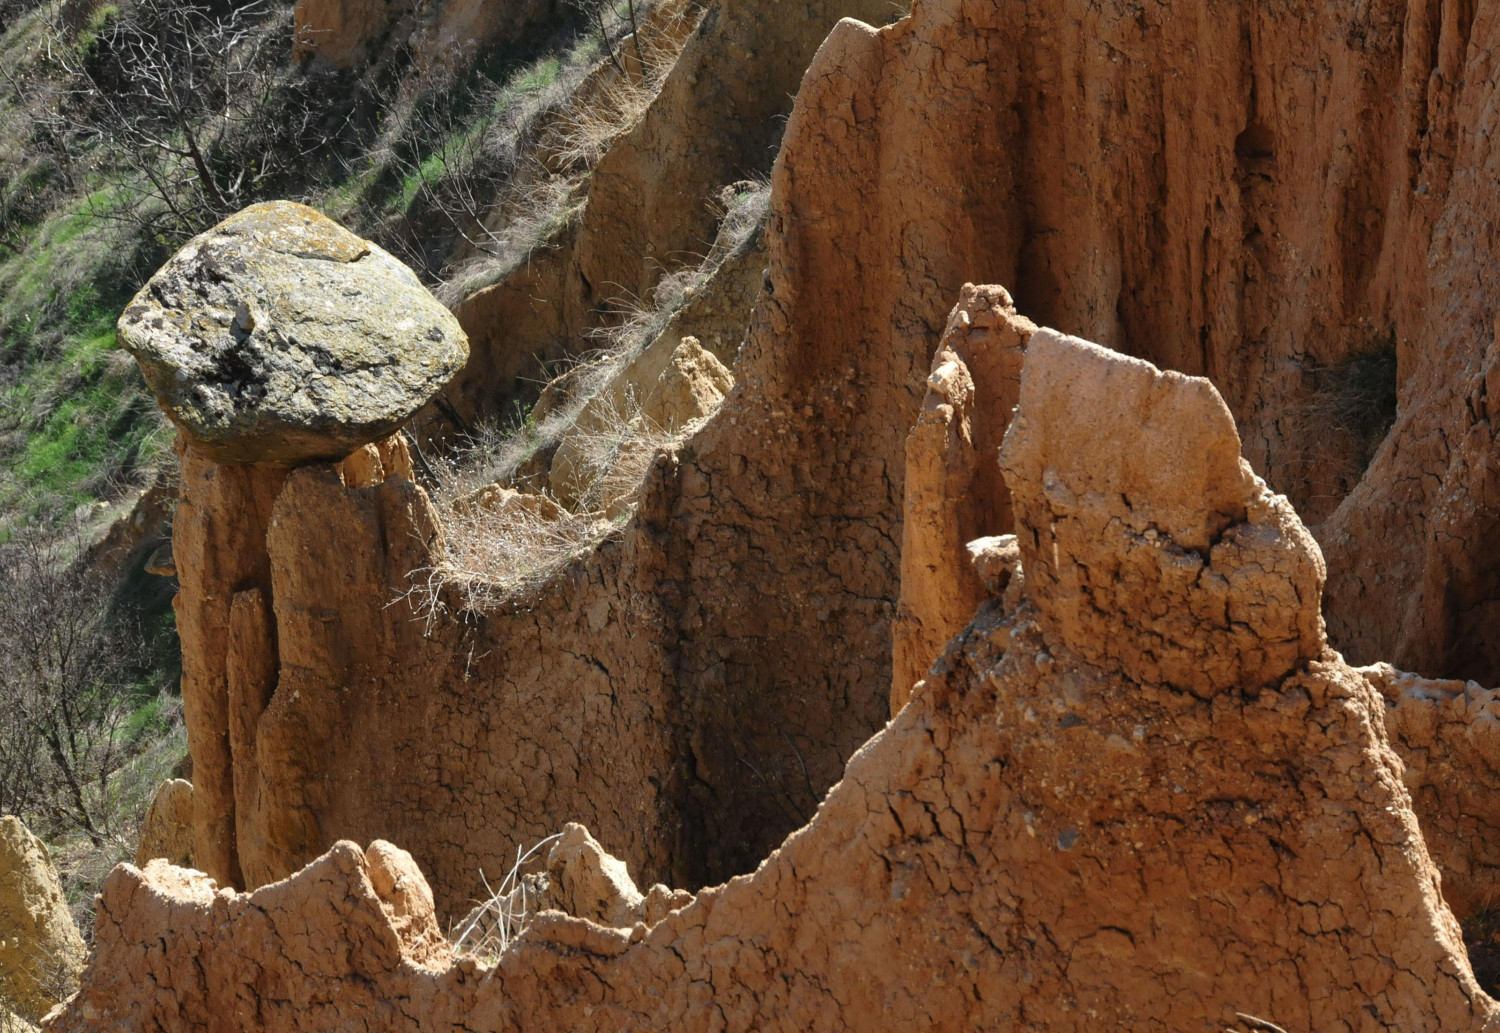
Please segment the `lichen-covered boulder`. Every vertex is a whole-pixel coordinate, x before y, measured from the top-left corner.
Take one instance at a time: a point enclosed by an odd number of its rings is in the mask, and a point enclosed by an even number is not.
[[[218,461],[290,465],[311,459],[338,459],[392,432],[451,379],[468,359],[467,339],[455,319],[401,262],[308,207],[288,202],[269,202],[249,207],[192,240],[157,272],[126,308],[118,323],[120,343],[136,358],[164,410],[196,448]]]

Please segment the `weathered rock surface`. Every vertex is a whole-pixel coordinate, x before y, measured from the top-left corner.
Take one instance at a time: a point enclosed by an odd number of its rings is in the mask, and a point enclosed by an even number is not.
[[[293,13],[295,33],[292,55],[293,62],[300,62],[315,56],[333,67],[347,69],[356,67],[369,57],[373,49],[401,16],[410,12],[414,0],[297,0]]]
[[[934,355],[923,406],[905,444],[905,504],[902,527],[900,596],[893,625],[891,711],[896,713],[942,648],[966,625],[988,591],[965,545],[970,541],[1011,531],[1010,500],[994,458],[1017,400],[1025,345],[1036,326],[1018,314],[1008,293],[1002,287],[965,285]]]
[[[1279,680],[1322,649],[1321,589],[1326,574],[1320,552],[1284,499],[1255,493],[1250,468],[1240,462],[1238,437],[1229,411],[1208,381],[1159,371],[1144,361],[1104,356],[1100,347],[1039,330],[1028,342],[1026,384],[1030,390],[1000,456],[1018,514],[1034,540],[1018,535],[1028,592],[1046,596],[1073,654],[1104,670],[1123,669],[1207,699],[1228,691],[1252,694]],[[1099,426],[1140,425],[1129,450],[1100,446]],[[1044,485],[1044,492],[1022,499],[1020,486]],[[1141,546],[1122,552],[1117,538],[1122,534]],[[1076,360],[1088,348],[1100,353],[1092,363]]]
[[[407,852],[387,842],[376,840],[364,854],[368,878],[386,918],[400,945],[402,956],[422,965],[441,965],[451,960],[451,951],[435,920],[433,899],[429,887],[412,858]]]
[[[144,867],[150,860],[163,859],[178,867],[192,867],[193,825],[192,783],[182,779],[172,779],[162,783],[154,794],[143,823],[135,857],[136,867]]]
[[[71,991],[87,958],[85,946],[71,915],[58,878],[45,845],[33,835],[17,817],[0,816],[0,1017],[10,1008],[24,1020],[37,1021]]]
[[[733,376],[725,366],[694,337],[684,337],[670,355],[666,366],[642,401],[642,415],[654,425],[668,431],[678,430],[714,412],[733,385]]]
[[[463,620],[439,597],[429,618],[403,597],[443,553],[435,512],[414,477],[410,458],[400,436],[361,449],[339,464],[316,463],[298,468],[218,464],[185,447],[174,543],[181,581],[177,610],[184,657],[183,695],[194,768],[194,864],[225,886],[258,886],[281,879],[321,853],[341,830],[377,829],[413,844],[428,871],[444,917],[478,893],[478,869],[504,872],[517,842],[540,839],[561,815],[583,817],[648,873],[665,871],[677,833],[659,772],[671,770],[672,729],[661,692],[658,633],[610,601],[611,586],[651,582],[616,578],[601,568],[520,612]],[[616,677],[646,690],[615,693]],[[619,564],[618,545],[603,560]],[[619,622],[619,635],[600,635]]]
[[[127,307],[119,322],[120,343],[134,355],[166,412],[201,453],[221,462],[292,464],[311,459],[339,459],[394,430],[452,378],[467,358],[467,341],[456,320],[400,262],[311,209],[287,202],[270,202],[250,207],[189,242],[154,276]]]
[[[1005,595],[1012,585],[1020,581],[1020,558],[1018,541],[1014,534],[997,536],[986,536],[966,543],[965,549],[970,558],[974,572],[984,586],[988,597],[999,598]]]
[[[1236,17],[1209,25],[1172,6],[1137,17],[1128,5],[990,3],[983,0],[917,0],[910,18],[879,32],[845,21],[829,41],[798,106],[823,126],[819,167],[807,166],[808,186],[860,255],[855,281],[930,328],[975,269],[1010,286],[1025,311],[1039,321],[1216,381],[1245,428],[1250,462],[1321,518],[1359,476],[1320,447],[1336,435],[1283,418],[1309,396],[1314,372],[1381,345],[1401,316],[1424,245],[1428,214],[1404,173],[1424,125],[1419,96],[1439,27],[1432,12],[1409,16],[1403,3],[1297,12],[1266,6],[1236,7]],[[1294,83],[1280,80],[1290,66],[1318,70]],[[1454,24],[1449,45],[1458,47],[1466,28]],[[1017,47],[1033,59],[1015,62]]]
[[[1500,692],[1469,682],[1425,679],[1382,663],[1359,670],[1382,694],[1386,703],[1385,726],[1392,745],[1403,761],[1402,778],[1413,801],[1429,851],[1441,871],[1443,896],[1460,919],[1468,920],[1500,904],[1500,766]]]
[[[1387,705],[1372,682],[1325,647],[1318,614],[1322,558],[1289,506],[1241,463],[1228,410],[1210,385],[1044,330],[1031,336],[1017,414],[1002,449],[1026,582],[1013,608],[987,602],[892,722],[857,753],[812,820],[751,875],[705,891],[653,927],[604,928],[588,920],[544,912],[493,970],[429,954],[399,922],[365,853],[343,842],[293,878],[248,895],[217,893],[207,879],[159,864],[115,870],[101,898],[98,950],[80,993],[49,1027],[61,1033],[129,1022],[173,1032],[220,1015],[244,1030],[420,1029],[1136,1029],[1497,1030],[1500,1008],[1476,986],[1381,721]],[[1209,623],[1203,644],[1175,635],[1171,614],[1180,609]],[[1188,426],[1199,448],[1153,466]],[[172,950],[153,949],[166,928],[175,933]]]
[[[631,927],[640,917],[644,898],[630,877],[625,863],[605,852],[582,825],[570,823],[550,852],[547,867],[549,882],[549,905],[572,915],[616,927]]]

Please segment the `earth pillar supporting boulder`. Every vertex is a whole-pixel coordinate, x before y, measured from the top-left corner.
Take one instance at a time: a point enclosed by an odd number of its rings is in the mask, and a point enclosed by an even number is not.
[[[243,885],[236,826],[236,770],[243,783],[256,724],[271,697],[278,665],[266,538],[275,502],[292,466],[344,459],[369,444],[387,438],[458,371],[467,357],[467,342],[455,319],[398,260],[311,209],[284,201],[250,206],[189,242],[137,293],[118,321],[119,340],[136,359],[164,411],[178,428],[182,478],[174,525],[173,551],[181,585],[176,604],[182,646],[184,707],[194,764],[193,857],[200,868],[224,885]],[[398,441],[383,446],[388,456],[403,450]]]

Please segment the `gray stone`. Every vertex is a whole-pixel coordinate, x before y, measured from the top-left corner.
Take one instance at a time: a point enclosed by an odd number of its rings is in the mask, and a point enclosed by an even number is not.
[[[352,234],[314,210],[288,201],[252,205],[192,240],[157,272],[126,308],[118,323],[120,343],[136,358],[165,412],[200,451],[219,461],[289,465],[312,459],[339,459],[395,430],[460,371],[468,355],[467,339],[452,314],[425,289],[412,271],[379,247]]]
[[[1020,567],[1020,553],[1016,535],[1007,535],[978,538],[967,543],[966,548],[975,571],[991,597],[998,598],[1005,592],[1013,577]]]

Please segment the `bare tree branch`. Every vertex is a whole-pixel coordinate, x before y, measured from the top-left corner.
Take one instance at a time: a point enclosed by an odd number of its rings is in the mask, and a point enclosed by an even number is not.
[[[101,844],[108,834],[102,806],[110,780],[128,758],[121,731],[134,689],[132,676],[141,660],[143,645],[139,633],[110,619],[107,586],[95,575],[70,561],[78,543],[71,538],[49,539],[34,531],[24,531],[0,549],[0,715],[0,812],[53,814]]]

